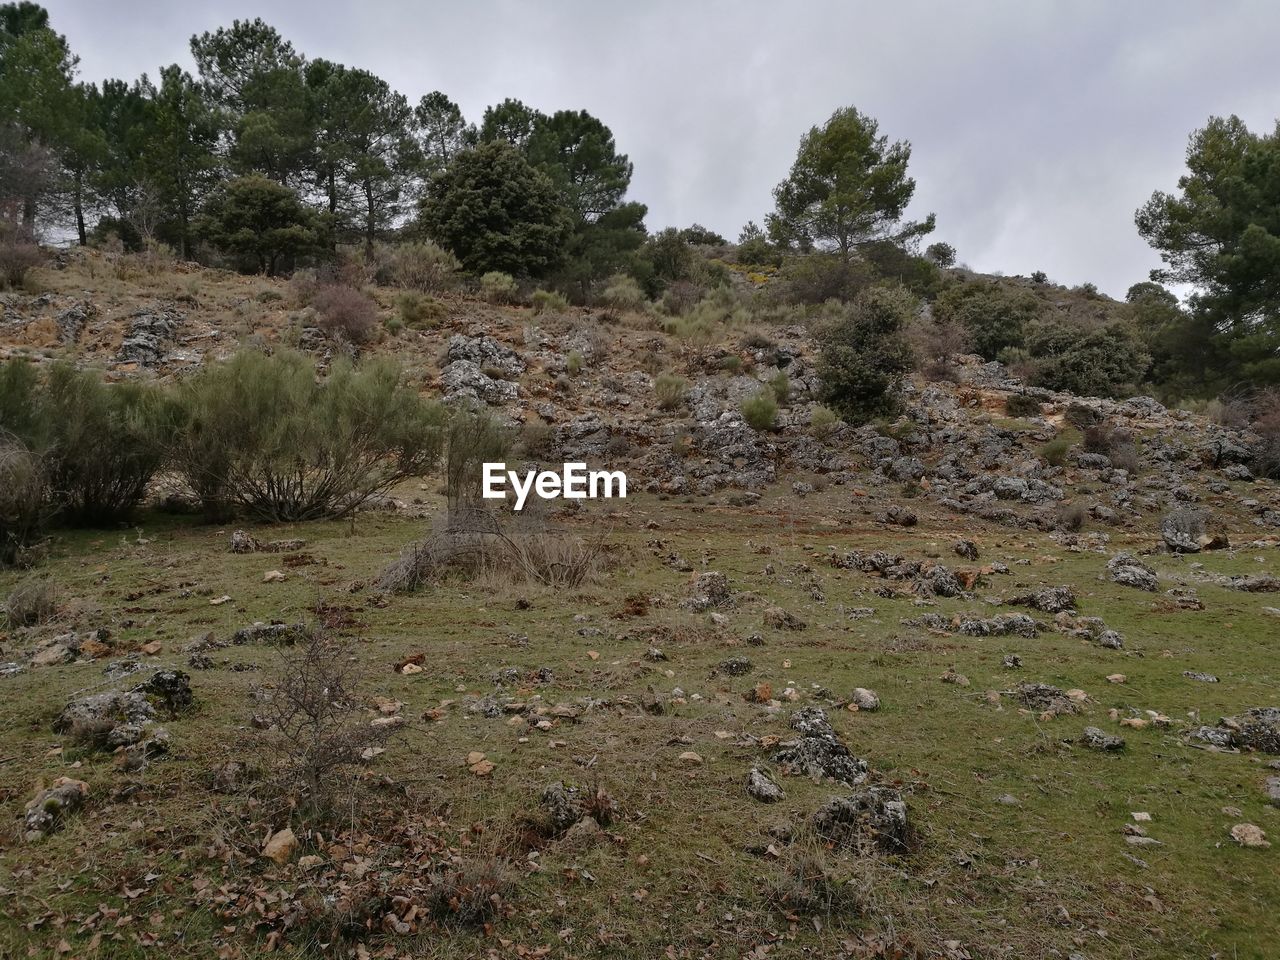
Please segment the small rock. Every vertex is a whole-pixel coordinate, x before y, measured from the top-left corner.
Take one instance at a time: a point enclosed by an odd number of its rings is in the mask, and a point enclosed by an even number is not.
[[[680,761],[688,765],[700,765],[704,762],[702,756],[696,752],[692,751],[684,751],[679,756]]]
[[[850,701],[850,706],[860,711],[877,711],[881,705],[879,696],[874,690],[859,687],[854,689]]]
[[[763,771],[753,766],[749,773],[747,781],[747,791],[750,796],[762,802],[773,803],[785,798],[785,794],[781,787],[775,782]]]
[[[1121,750],[1126,746],[1123,738],[1109,734],[1096,727],[1090,726],[1084,729],[1081,741],[1084,745],[1092,749],[1103,751],[1116,751]]]
[[[1231,837],[1243,847],[1252,848],[1268,848],[1272,845],[1267,841],[1265,832],[1256,825],[1249,823],[1240,823],[1233,826],[1230,831]]]
[[[299,841],[290,827],[286,827],[270,836],[262,851],[262,856],[280,865],[288,862],[296,851],[299,845]]]

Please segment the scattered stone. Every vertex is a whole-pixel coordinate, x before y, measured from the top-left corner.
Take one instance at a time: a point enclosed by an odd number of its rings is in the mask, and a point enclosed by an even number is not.
[[[1268,848],[1272,845],[1266,839],[1265,831],[1251,823],[1240,823],[1233,826],[1230,831],[1231,838],[1243,847],[1250,848]]]
[[[1189,671],[1184,671],[1182,675],[1188,679],[1200,682],[1211,683],[1218,683],[1220,679],[1216,676],[1208,673]]]
[[[747,792],[753,798],[765,803],[773,803],[785,798],[785,794],[781,787],[766,773],[756,766],[752,766],[747,781]]]
[[[159,670],[145,681],[134,688],[133,693],[143,695],[152,704],[163,709],[171,716],[190,708],[194,700],[190,684],[190,677],[185,672],[174,670]]]
[[[726,675],[735,677],[745,675],[751,672],[754,668],[754,664],[748,659],[744,657],[732,657],[720,662],[718,669]]]
[[[1075,609],[1076,598],[1073,589],[1068,585],[1055,587],[1047,587],[1010,598],[1007,603],[1017,606],[1026,606],[1046,613],[1055,614]]]
[[[853,756],[834,731],[824,710],[818,707],[805,707],[792,716],[790,726],[801,735],[799,739],[783,743],[772,759],[785,772],[792,775],[804,775],[816,780],[828,778],[853,786],[861,783],[866,779],[868,767],[866,761]]]
[[[1006,654],[1002,660],[1002,666],[1006,669],[1020,669],[1023,665],[1022,658],[1017,654]]]
[[[1265,783],[1265,788],[1268,801],[1272,806],[1280,807],[1280,776],[1274,776],[1268,778]]]
[[[680,754],[678,759],[683,763],[694,766],[703,764],[703,759],[701,755],[694,751],[685,751]]]
[[[1150,592],[1158,591],[1159,584],[1158,578],[1153,570],[1127,553],[1118,553],[1107,562],[1107,571],[1112,582],[1122,585]]]
[[[875,711],[880,708],[881,702],[877,693],[872,689],[858,687],[854,689],[849,701],[850,706],[860,711]]]
[[[1085,728],[1080,742],[1089,748],[1102,751],[1116,751],[1124,749],[1125,741],[1121,737],[1109,734],[1096,727],[1090,726]]]
[[[708,571],[698,575],[690,588],[689,608],[697,612],[702,612],[712,608],[728,605],[732,599],[727,578],[723,573]]]
[[[1022,683],[1012,692],[1022,704],[1028,708],[1048,715],[1065,715],[1079,712],[1079,706],[1066,692],[1055,686],[1042,683]]]
[[[942,682],[956,685],[966,687],[970,685],[970,680],[964,675],[956,671],[954,667],[951,667],[939,678]]]
[[[953,552],[964,559],[970,561],[976,561],[979,557],[979,552],[975,543],[971,540],[966,539],[962,539],[953,544]]]
[[[287,863],[298,849],[299,842],[291,827],[286,827],[272,834],[264,846],[261,855],[279,865]]]
[[[783,629],[797,631],[806,629],[807,625],[803,620],[777,606],[771,606],[766,608],[763,615],[764,623],[768,626],[778,629]]]
[[[66,817],[76,812],[82,805],[89,792],[88,784],[83,781],[58,776],[51,787],[40,791],[26,806],[24,822],[26,840],[32,843],[57,829]]]
[[[905,527],[915,527],[918,522],[917,514],[909,508],[898,504],[892,504],[880,515],[879,520],[884,523]]]

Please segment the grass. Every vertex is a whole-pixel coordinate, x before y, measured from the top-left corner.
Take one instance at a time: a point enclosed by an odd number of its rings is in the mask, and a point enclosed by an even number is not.
[[[1099,580],[1104,554],[1066,552],[1046,537],[998,528],[971,530],[987,560],[1004,559],[1014,572],[981,583],[978,598],[1041,584],[1075,583],[1082,610],[1126,634],[1126,651],[1103,650],[1050,631],[1035,640],[938,636],[899,624],[921,611],[912,599],[876,597],[874,579],[827,565],[826,549],[888,549],[914,557],[949,551],[954,521],[927,515],[913,531],[873,531],[835,490],[795,501],[782,486],[750,510],[633,497],[609,518],[613,540],[629,551],[628,577],[572,593],[457,581],[384,603],[357,587],[421,531],[421,523],[386,515],[252,531],[263,539],[304,537],[309,564],[289,567],[285,583],[261,582],[280,556],[227,552],[227,530],[159,516],[144,518],[143,536],[96,533],[62,535],[45,570],[68,597],[98,604],[120,650],[159,640],[157,661],[183,667],[182,644],[210,630],[221,639],[253,620],[313,620],[317,599],[341,606],[370,677],[368,692],[405,701],[405,716],[441,709],[372,768],[404,786],[396,808],[404,818],[443,816],[450,843],[467,844],[536,809],[541,785],[554,780],[606,786],[621,808],[609,841],[584,848],[548,844],[534,862],[516,850],[515,910],[493,928],[504,941],[583,956],[657,956],[670,945],[694,955],[739,955],[771,941],[781,956],[834,953],[845,938],[890,939],[928,949],[955,938],[978,956],[1081,952],[1090,957],[1266,956],[1280,931],[1280,876],[1273,851],[1238,849],[1226,836],[1233,822],[1253,821],[1280,841],[1280,812],[1263,804],[1263,757],[1213,754],[1183,745],[1172,732],[1118,728],[1107,709],[1154,708],[1181,722],[1195,709],[1205,721],[1274,701],[1279,679],[1260,598],[1200,583],[1188,562],[1155,557],[1160,573],[1197,586],[1204,612],[1161,610],[1159,598]],[[236,890],[297,888],[302,871],[210,854],[222,835],[262,833],[244,799],[208,793],[206,773],[223,760],[243,757],[252,686],[275,661],[272,650],[247,645],[214,651],[215,670],[191,671],[200,709],[171,723],[175,754],[134,776],[116,770],[110,756],[58,753],[48,722],[71,694],[101,680],[101,666],[74,663],[0,679],[0,758],[7,759],[0,803],[12,824],[37,785],[64,773],[90,782],[88,808],[38,846],[3,837],[0,912],[0,942],[41,957],[65,939],[78,955],[93,935],[83,922],[103,905],[137,917],[110,956],[152,956],[143,932],[173,957],[208,956],[210,938],[250,953],[264,946],[271,924],[216,913],[191,884],[199,876]],[[786,800],[768,807],[747,798],[742,783],[761,752],[745,736],[785,735],[788,713],[746,703],[743,693],[762,680],[812,703],[817,686],[844,697],[855,685],[876,688],[884,705],[876,714],[830,710],[834,725],[882,781],[902,785],[921,841],[913,854],[875,862],[877,912],[795,923],[771,905],[762,891],[783,865],[750,852],[779,820],[799,824],[836,789],[783,777]],[[461,698],[494,692],[492,674],[507,666],[554,669],[554,685],[510,691],[554,703],[606,697],[612,704],[538,732],[465,713]],[[678,606],[689,578],[660,562],[671,551],[726,573],[737,596],[724,629]],[[1025,679],[1084,689],[1092,698],[1084,715],[1045,722],[982,696]],[[1124,733],[1127,751],[1103,756],[1068,744],[1087,723]],[[433,956],[464,957],[498,945],[480,931],[427,939]],[[1136,810],[1151,811],[1158,848],[1129,848],[1120,832]],[[1255,550],[1198,557],[1213,572],[1259,571]],[[810,629],[786,634],[761,627],[767,603],[802,614]],[[833,850],[826,859],[834,877],[864,878],[864,860]],[[710,678],[714,665],[735,654],[754,661],[750,675]],[[428,672],[401,677],[391,665],[413,652],[427,653]],[[497,768],[483,781],[467,773],[464,757],[480,749]],[[637,704],[680,687],[686,696],[655,716]],[[663,597],[644,617],[624,618],[625,596]],[[937,600],[937,613],[985,609],[979,600]],[[966,689],[937,681],[951,665],[973,681]],[[1189,682],[1182,670],[1215,672],[1220,685]],[[319,956],[321,943],[296,932],[288,942]],[[874,606],[872,619],[849,620],[840,607]],[[590,513],[561,521],[582,530],[603,518]],[[1022,655],[1020,672],[1001,668],[1006,652]],[[649,645],[664,649],[667,663],[645,660]],[[692,768],[678,759],[688,749],[705,760]],[[19,580],[0,572],[0,594]],[[1112,545],[1143,547],[1151,535]],[[758,631],[765,646],[744,645]]]

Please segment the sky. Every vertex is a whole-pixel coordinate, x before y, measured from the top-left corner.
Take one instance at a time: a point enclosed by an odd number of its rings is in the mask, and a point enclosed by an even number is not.
[[[787,173],[802,134],[845,105],[877,118],[884,135],[913,144],[910,171],[918,185],[908,216],[938,215],[934,238],[955,245],[960,262],[985,273],[1026,274],[1043,269],[1056,283],[1091,283],[1118,298],[1160,261],[1134,230],[1133,213],[1156,189],[1175,190],[1190,134],[1213,115],[1237,114],[1255,131],[1271,131],[1280,115],[1280,5],[1272,0],[1131,0],[1002,0],[858,2],[854,0],[682,0],[470,0],[466,2],[293,0],[212,0],[190,5],[166,0],[45,0],[53,24],[80,57],[80,79],[132,78],[175,62],[192,69],[190,35],[260,15],[305,54],[372,70],[413,101],[435,89],[444,91],[476,122],[486,106],[512,96],[542,110],[586,109],[609,125],[636,168],[628,197],[647,204],[649,229],[700,223],[734,240],[747,220],[761,221],[772,208],[771,190]]]

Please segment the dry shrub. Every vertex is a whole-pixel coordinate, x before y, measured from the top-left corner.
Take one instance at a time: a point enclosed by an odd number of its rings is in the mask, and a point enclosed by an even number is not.
[[[29,272],[40,265],[44,259],[37,244],[14,238],[8,238],[0,242],[0,289],[17,289],[23,287]]]
[[[0,431],[0,566],[27,566],[33,557],[33,547],[40,537],[46,517],[48,498],[48,490],[40,460],[19,440]]]
[[[1140,454],[1136,439],[1131,432],[1121,427],[1103,423],[1087,427],[1083,431],[1082,447],[1085,451],[1107,456],[1115,467],[1133,472],[1137,470],[1140,464]]]
[[[551,533],[544,519],[531,507],[517,515],[486,509],[473,502],[449,511],[448,518],[427,537],[409,546],[380,576],[377,587],[386,592],[411,592],[455,572],[474,580],[481,577],[492,582],[528,582],[558,589],[575,589],[596,578],[611,560],[603,533],[588,540]]]
[[[311,300],[311,305],[317,310],[319,327],[330,339],[341,339],[353,344],[364,344],[373,339],[378,329],[378,316],[376,303],[364,293],[351,287],[336,285],[325,285],[317,289]]]
[[[959,374],[953,364],[954,357],[971,352],[971,339],[966,328],[955,320],[938,320],[930,318],[918,319],[907,325],[906,336],[917,362],[917,367],[927,379],[938,381],[955,381]]]
[[[764,895],[771,905],[787,914],[810,916],[859,916],[871,913],[875,908],[874,886],[869,863],[860,858],[856,861],[859,871],[857,875],[844,879],[837,878],[825,847],[816,842],[799,842],[788,848],[764,884]]]
[[[13,588],[6,601],[5,610],[7,623],[11,628],[31,626],[46,622],[56,615],[59,596],[59,590],[55,582],[48,579],[31,577],[21,582]]]
[[[1072,502],[1060,505],[1057,511],[1056,520],[1056,528],[1070,532],[1078,532],[1084,527],[1088,512],[1082,503]]]
[[[476,927],[486,923],[502,914],[505,902],[515,888],[515,874],[505,860],[494,857],[473,856],[455,857],[440,865],[430,878],[423,896],[424,905],[429,915],[446,926]]]
[[[433,293],[452,289],[457,286],[461,263],[452,253],[432,242],[426,241],[400,244],[391,251],[389,258],[389,272],[391,280],[396,284],[409,289]]]
[[[1012,394],[1006,398],[1005,411],[1010,418],[1040,417],[1042,412],[1040,401],[1035,397],[1025,394]]]
[[[396,724],[372,726],[360,689],[363,675],[351,643],[332,639],[321,632],[310,632],[305,642],[279,648],[280,662],[274,676],[255,692],[259,703],[252,724],[257,731],[255,746],[271,773],[266,782],[267,790],[292,809],[300,810],[304,817],[327,818],[349,803],[367,753],[382,746],[396,730]]]

